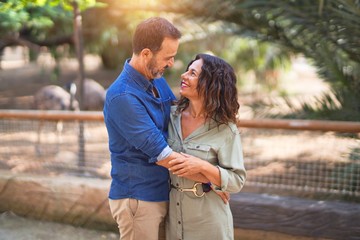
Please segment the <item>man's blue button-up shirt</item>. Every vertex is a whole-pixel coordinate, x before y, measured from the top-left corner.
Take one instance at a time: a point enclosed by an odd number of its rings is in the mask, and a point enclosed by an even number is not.
[[[112,181],[110,189],[109,198],[112,199],[133,198],[145,201],[168,201],[169,197],[168,170],[156,164],[159,155],[164,154],[164,150],[169,147],[166,140],[170,113],[170,107],[175,97],[164,78],[155,79],[152,83],[132,67],[127,60],[121,73],[107,91],[106,99],[103,112],[109,138],[109,147],[111,155],[111,162],[112,166],[111,173]],[[154,84],[159,94],[159,98],[154,97],[152,90]]]

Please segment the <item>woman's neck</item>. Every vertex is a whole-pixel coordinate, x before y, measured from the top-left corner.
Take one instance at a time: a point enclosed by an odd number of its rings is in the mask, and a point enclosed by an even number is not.
[[[187,138],[190,134],[200,127],[206,122],[206,118],[203,106],[201,101],[195,102],[197,101],[190,101],[188,106],[182,111],[181,126],[182,135],[183,139]]]
[[[189,113],[192,118],[196,118],[205,117],[205,112],[203,106],[202,101],[193,101],[193,100],[189,102],[189,106],[187,108],[188,113]]]

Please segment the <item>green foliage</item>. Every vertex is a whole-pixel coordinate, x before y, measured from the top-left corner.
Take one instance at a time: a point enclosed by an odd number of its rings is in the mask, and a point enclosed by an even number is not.
[[[245,72],[254,72],[257,84],[265,87],[265,90],[271,91],[278,88],[278,73],[279,69],[285,70],[289,69],[291,61],[291,53],[280,46],[274,44],[263,42],[253,39],[234,37],[232,37],[233,41],[230,41],[228,45],[218,55],[228,60],[231,65],[236,69],[241,70],[239,74],[240,78]]]
[[[77,0],[76,2],[83,11],[83,32],[86,49],[101,56],[106,67],[114,68],[122,65],[124,60],[131,55],[131,33],[139,20],[155,15],[165,15],[164,12],[171,12],[178,15],[172,15],[173,22],[178,26],[183,26],[184,39],[177,57],[179,64],[170,71],[171,78],[178,82],[178,77],[184,70],[187,63],[196,53],[208,51],[226,59],[237,69],[240,80],[246,71],[254,71],[259,82],[270,90],[276,87],[276,83],[269,76],[276,74],[276,68],[287,66],[292,53],[301,53],[313,62],[320,76],[329,83],[333,90],[331,99],[325,95],[317,99],[317,104],[305,102],[301,103],[303,109],[292,107],[291,114],[287,113],[285,117],[319,118],[355,120],[359,120],[360,101],[360,2],[356,0],[329,0],[325,1],[293,0],[212,0],[194,1],[186,0],[169,2],[153,1],[149,2],[133,1],[102,0],[106,5],[102,8],[92,8],[100,5],[96,0]],[[9,0],[0,3],[0,45],[10,39],[20,39],[42,46],[55,47],[62,44],[72,44],[73,23],[72,0]]]
[[[301,119],[322,119],[327,120],[350,121],[360,121],[360,113],[357,109],[357,100],[354,95],[342,89],[333,90],[318,97],[315,97],[312,101],[299,99],[291,101],[286,97],[284,97],[284,102],[279,103],[273,102],[267,104],[262,101],[255,104],[254,103],[255,115],[260,116],[264,116],[274,118]],[[283,109],[283,112],[280,111],[276,112],[271,109]]]
[[[227,24],[225,31],[241,36],[250,37],[268,42],[276,43],[295,53],[301,53],[314,62],[324,80],[330,83],[331,87],[335,90],[353,96],[348,98],[343,98],[344,101],[352,101],[343,104],[342,107],[355,106],[346,110],[355,116],[360,110],[360,1],[342,0],[315,1],[305,0],[221,0],[210,0],[194,2],[189,0],[174,3],[164,3],[164,8],[207,23],[221,21]]]
[[[113,69],[123,65],[125,59],[130,57],[132,53],[131,46],[131,33],[132,35],[131,18],[126,14],[109,14],[114,7],[115,1],[110,0],[106,2],[106,7],[102,8],[92,8],[83,13],[83,26],[84,42],[88,51],[89,52],[97,54],[101,57],[104,66],[109,69]]]
[[[96,5],[96,0],[56,0],[52,2],[55,4],[61,4],[64,8],[65,9],[69,11],[73,11],[73,9],[74,3],[78,4],[79,7],[81,11],[83,11],[89,8],[97,6]]]
[[[54,5],[54,1],[23,1],[11,0],[1,5],[0,22],[0,31],[2,39],[10,38],[14,38],[14,41],[20,38],[27,40],[36,44],[39,42],[49,38],[53,38],[60,34],[62,35],[71,34],[72,30],[72,24],[71,13],[65,10],[59,5]]]
[[[106,6],[103,4],[97,3],[96,0],[13,0],[9,0],[4,3],[0,3],[0,39],[9,41],[12,44],[16,44],[20,41],[26,41],[41,46],[57,46],[66,43],[72,43],[73,23],[73,10],[74,3],[77,3],[79,7],[82,11],[92,7]]]
[[[177,64],[170,70],[171,74],[168,74],[168,79],[174,79],[174,83],[170,82],[174,87],[179,81],[179,76],[183,73],[188,62],[198,53],[204,52],[216,55],[223,58],[233,66],[237,74],[239,85],[245,84],[246,80],[243,75],[248,72],[254,72],[257,77],[256,79],[260,85],[265,86],[266,90],[271,90],[277,87],[278,83],[278,77],[274,78],[271,73],[275,73],[280,69],[287,70],[290,66],[290,62],[291,54],[280,46],[270,43],[262,42],[255,39],[241,38],[230,33],[224,33],[224,25],[219,23],[205,24],[198,23],[191,20],[184,22],[178,23],[177,26],[184,27],[181,30],[184,36],[176,58]],[[186,25],[191,25],[191,28],[185,28]]]
[[[4,3],[0,3],[0,35],[4,35],[10,32],[16,32],[23,26],[21,25],[29,19],[29,14],[25,11],[23,9],[24,6],[23,1],[10,0]]]

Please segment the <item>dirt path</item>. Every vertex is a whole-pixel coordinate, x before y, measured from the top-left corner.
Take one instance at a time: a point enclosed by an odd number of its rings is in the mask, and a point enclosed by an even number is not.
[[[119,238],[117,234],[112,232],[99,231],[81,228],[79,228],[69,225],[51,222],[39,221],[20,217],[8,212],[0,214],[0,240],[50,240],[48,239],[57,240],[111,240]]]

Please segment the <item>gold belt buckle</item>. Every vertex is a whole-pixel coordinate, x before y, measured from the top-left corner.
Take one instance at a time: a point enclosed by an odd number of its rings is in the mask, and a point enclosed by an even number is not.
[[[204,196],[205,194],[205,192],[203,192],[200,194],[198,194],[197,190],[197,186],[200,185],[202,185],[202,183],[198,183],[198,182],[194,184],[192,188],[185,188],[175,187],[178,191],[183,192],[193,192],[196,197],[200,197],[199,198]]]

